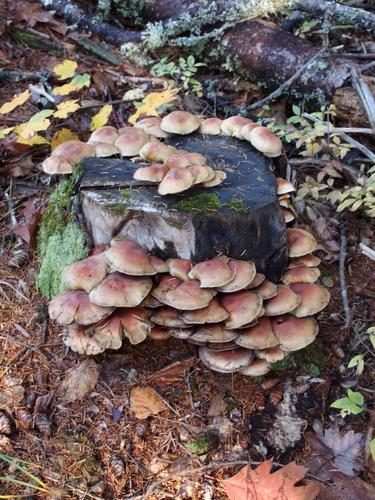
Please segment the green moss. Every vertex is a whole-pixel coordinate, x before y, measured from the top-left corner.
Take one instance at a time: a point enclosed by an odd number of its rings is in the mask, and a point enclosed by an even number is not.
[[[132,190],[128,189],[124,189],[119,191],[120,197],[123,199],[130,199],[133,195],[133,194]]]
[[[237,197],[238,196],[233,196],[229,202],[223,205],[223,207],[226,207],[236,212],[241,213],[246,213],[247,209],[242,199]]]
[[[181,211],[195,211],[201,213],[206,213],[209,211],[213,211],[217,210],[221,207],[221,203],[219,198],[216,194],[208,193],[203,193],[198,195],[187,197],[178,202],[174,203],[171,208]]]
[[[306,372],[314,376],[318,376],[322,368],[326,361],[326,355],[322,345],[318,342],[314,342],[304,349],[290,353],[287,357],[280,361],[272,364],[272,370],[275,371],[291,371],[289,370]]]

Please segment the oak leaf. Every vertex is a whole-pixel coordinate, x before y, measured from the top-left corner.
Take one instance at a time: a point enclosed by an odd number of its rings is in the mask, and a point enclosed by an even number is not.
[[[161,397],[155,390],[150,387],[136,387],[131,390],[130,398],[131,408],[132,411],[138,419],[144,419],[150,416],[158,414],[167,409],[167,407],[164,401]]]
[[[78,104],[78,99],[73,99],[75,100],[70,100],[64,101],[57,105],[57,109],[54,114],[54,117],[63,119],[68,117],[69,114],[74,112],[81,108],[79,102]]]
[[[134,125],[139,118],[143,115],[152,116],[158,116],[161,112],[157,109],[164,105],[169,104],[174,100],[176,95],[179,91],[178,89],[169,89],[163,92],[154,92],[150,93],[146,96],[138,107],[136,112],[130,116],[128,120],[130,124]]]
[[[53,71],[57,76],[59,80],[65,80],[74,76],[75,75],[78,64],[74,61],[66,59],[61,63],[56,65],[53,69]]]
[[[58,87],[53,88],[53,95],[59,95],[64,96],[69,94],[73,92],[89,86],[91,78],[89,74],[86,73],[81,75],[75,75],[73,79],[70,82]]]
[[[267,460],[259,465],[256,469],[251,469],[250,465],[243,467],[237,474],[230,478],[222,481],[227,494],[230,500],[313,500],[319,494],[320,486],[316,481],[303,486],[295,486],[295,484],[304,478],[307,469],[292,462],[281,468],[275,472],[271,474],[272,460]]]
[[[91,123],[91,125],[90,130],[93,131],[104,126],[108,121],[108,120],[113,108],[112,105],[107,104],[103,106],[97,114],[93,116]]]
[[[12,111],[19,106],[25,103],[29,98],[31,94],[28,89],[17,96],[13,97],[14,98],[10,101],[5,103],[0,107],[0,114],[6,114]]]
[[[58,146],[63,143],[71,140],[75,140],[79,141],[80,140],[78,136],[69,129],[64,127],[57,132],[55,134],[51,142],[51,150],[53,151]]]

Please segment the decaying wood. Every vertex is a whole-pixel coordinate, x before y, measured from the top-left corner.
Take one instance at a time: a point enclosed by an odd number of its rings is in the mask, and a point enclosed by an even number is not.
[[[365,114],[367,115],[370,124],[375,134],[375,100],[373,95],[368,85],[357,70],[353,68],[352,71],[352,85],[358,96]]]
[[[360,100],[356,91],[350,86],[345,86],[336,90],[333,96],[333,103],[335,104],[338,118],[364,127],[368,126],[369,124],[367,117],[363,112]],[[375,95],[375,78],[368,76],[362,76],[363,81],[367,84],[372,94]]]

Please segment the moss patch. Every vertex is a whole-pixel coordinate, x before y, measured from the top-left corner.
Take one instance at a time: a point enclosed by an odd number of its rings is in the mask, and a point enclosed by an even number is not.
[[[275,371],[290,371],[289,370],[306,372],[313,376],[319,376],[321,369],[326,361],[326,355],[323,347],[319,342],[315,342],[300,351],[291,352],[287,357],[280,361],[272,364],[272,370]]]
[[[209,211],[213,211],[217,210],[222,206],[219,198],[216,194],[208,193],[203,193],[201,194],[185,198],[180,201],[173,204],[171,208],[181,211],[195,211],[201,213],[206,213]]]

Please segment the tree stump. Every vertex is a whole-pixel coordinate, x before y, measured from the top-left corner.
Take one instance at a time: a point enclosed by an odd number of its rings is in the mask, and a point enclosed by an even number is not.
[[[255,150],[249,143],[231,137],[194,134],[187,136],[174,136],[167,142],[179,149],[205,154],[208,166],[225,171],[227,177],[223,183],[213,188],[195,187],[178,195],[159,196],[155,185],[133,179],[133,172],[142,164],[116,159],[87,158],[83,162],[83,174],[80,182],[81,206],[88,230],[95,245],[106,244],[116,235],[128,236],[136,240],[156,256],[164,259],[174,257],[189,258],[196,262],[205,260],[222,253],[234,258],[255,261],[258,271],[264,273],[269,280],[277,281],[283,273],[287,263],[287,244],[284,219],[277,197],[275,181],[271,160]]]

